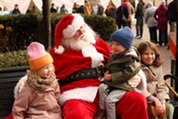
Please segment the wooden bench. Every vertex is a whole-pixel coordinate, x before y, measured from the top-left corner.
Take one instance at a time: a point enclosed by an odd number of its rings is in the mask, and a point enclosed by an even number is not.
[[[14,95],[13,91],[16,84],[19,80],[22,77],[26,74],[26,70],[30,68],[27,66],[23,67],[11,68],[3,68],[1,69],[0,67],[0,119],[3,119],[11,113],[12,107],[14,100]]]
[[[17,83],[21,77],[22,77],[26,74],[26,70],[30,68],[27,66],[23,67],[11,68],[1,69],[0,67],[0,119],[4,119],[6,117],[10,114],[11,114],[12,107],[14,100],[14,88]],[[175,109],[174,115],[174,119],[178,119],[178,101],[174,101],[174,100],[170,102],[174,105]],[[172,75],[165,75],[164,78],[165,80],[169,78],[174,79],[176,79],[176,77]]]

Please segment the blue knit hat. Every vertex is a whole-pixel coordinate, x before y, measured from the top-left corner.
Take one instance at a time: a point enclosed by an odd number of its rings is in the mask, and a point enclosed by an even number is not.
[[[111,41],[115,41],[121,44],[125,47],[129,49],[130,49],[130,48],[132,45],[133,38],[134,38],[132,30],[128,27],[123,27],[125,28],[122,28],[116,31],[112,34],[110,39]]]

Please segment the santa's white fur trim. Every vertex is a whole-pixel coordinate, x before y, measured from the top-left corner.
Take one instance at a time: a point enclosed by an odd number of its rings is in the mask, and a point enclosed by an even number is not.
[[[96,48],[91,44],[90,46],[86,47],[85,46],[82,50],[82,53],[84,57],[91,57],[92,61],[92,66],[91,67],[93,68],[100,65],[103,65],[102,61],[104,60],[103,55],[103,54],[97,52]]]
[[[97,94],[98,88],[99,87],[94,86],[96,87],[91,86],[93,87],[79,88],[78,88],[66,91],[59,96],[59,101],[60,105],[63,105],[65,101],[66,102],[67,100],[74,99],[78,99],[90,102],[93,102]]]
[[[27,79],[27,75],[26,75],[20,79],[16,85],[14,89],[14,98],[18,97],[17,96],[21,91],[24,86]]]
[[[74,20],[73,18],[72,24],[68,25],[67,28],[65,28],[62,32],[64,38],[70,38],[75,34],[77,30],[79,30],[81,26],[85,24],[84,21],[83,17],[81,15],[77,14],[71,14],[74,16]]]
[[[60,54],[61,54],[65,51],[64,47],[60,45],[59,47],[54,49],[55,53]]]

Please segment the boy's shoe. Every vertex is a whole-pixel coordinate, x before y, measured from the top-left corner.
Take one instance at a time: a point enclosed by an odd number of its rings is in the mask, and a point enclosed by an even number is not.
[[[140,36],[136,36],[135,39],[141,39],[143,37],[139,35]]]
[[[102,109],[100,109],[95,116],[94,119],[103,119],[106,115],[106,111]]]

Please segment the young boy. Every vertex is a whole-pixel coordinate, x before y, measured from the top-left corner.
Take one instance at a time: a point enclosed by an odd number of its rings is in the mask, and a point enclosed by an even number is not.
[[[111,52],[111,57],[108,62],[106,66],[107,70],[103,78],[103,82],[99,87],[99,97],[100,95],[99,102],[100,110],[97,115],[103,116],[104,113],[106,108],[107,118],[108,119],[116,119],[115,108],[115,103],[119,101],[126,92],[127,91],[134,90],[139,92],[142,93],[146,90],[146,79],[144,74],[142,70],[141,69],[140,59],[137,52],[132,48],[131,49],[133,38],[133,34],[130,28],[129,27],[125,27],[122,29],[118,30],[112,34],[110,39],[112,43],[112,46],[113,52]]]

